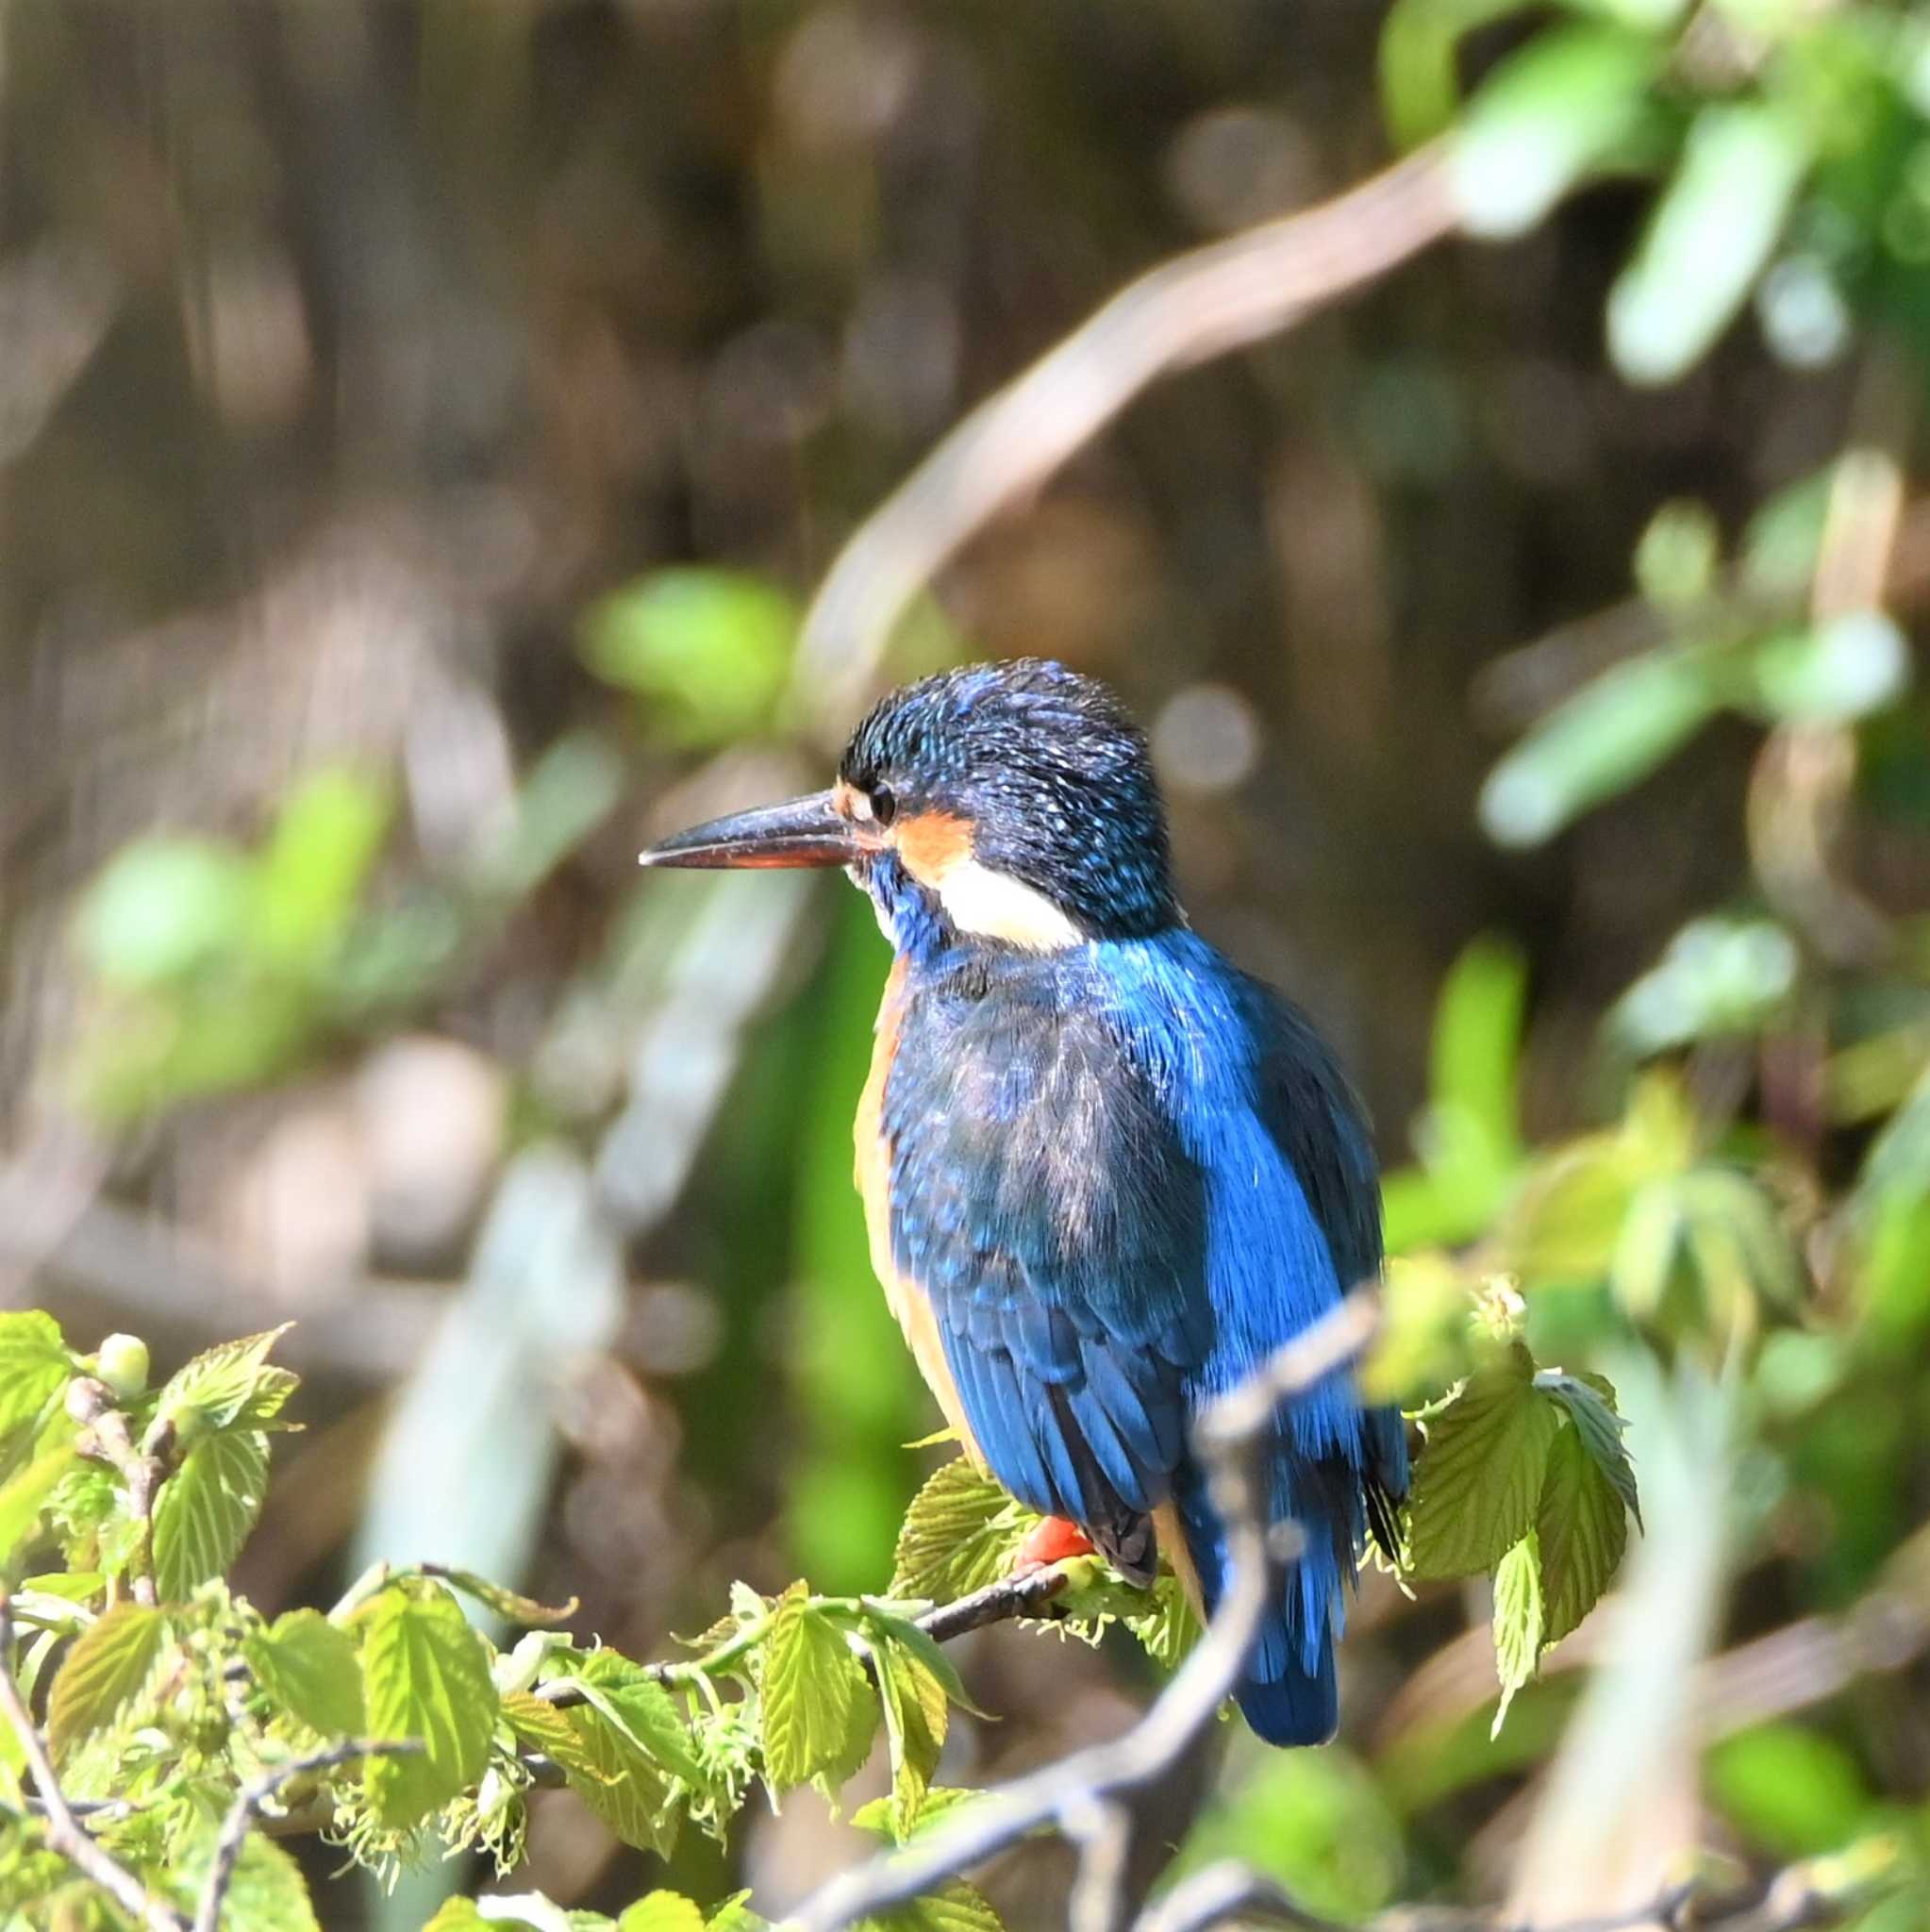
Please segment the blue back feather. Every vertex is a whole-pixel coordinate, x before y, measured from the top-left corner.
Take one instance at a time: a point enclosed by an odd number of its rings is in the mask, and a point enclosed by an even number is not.
[[[882,1126],[891,1145],[890,1223],[897,1266],[929,1294],[966,1415],[993,1474],[1032,1507],[1081,1523],[1107,1548],[1160,1502],[1175,1501],[1210,1611],[1223,1587],[1224,1541],[1186,1441],[1190,1418],[1380,1266],[1379,1196],[1365,1123],[1329,1055],[1299,1013],[1180,927],[1040,956],[952,945],[906,895],[893,909],[910,974],[897,1052],[886,1085]],[[1336,1722],[1332,1645],[1363,1536],[1406,1491],[1406,1455],[1398,1414],[1360,1408],[1349,1375],[1339,1373],[1282,1410],[1268,1460],[1274,1517],[1298,1519],[1306,1536],[1238,1695],[1254,1728],[1275,1742],[1318,1741]]]

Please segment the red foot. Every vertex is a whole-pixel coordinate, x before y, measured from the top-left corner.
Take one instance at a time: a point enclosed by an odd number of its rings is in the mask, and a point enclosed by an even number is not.
[[[1022,1541],[1011,1564],[1011,1574],[1019,1574],[1052,1565],[1063,1559],[1094,1553],[1094,1545],[1075,1524],[1064,1519],[1046,1517]]]

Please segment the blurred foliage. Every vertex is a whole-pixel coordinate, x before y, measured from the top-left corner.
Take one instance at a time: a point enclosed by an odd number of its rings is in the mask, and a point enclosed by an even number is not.
[[[193,1713],[258,1741],[302,1723],[310,1653],[385,1627],[499,1671],[519,1654],[457,1631],[442,1581],[396,1579],[337,1622],[362,1473],[381,1471],[370,1524],[432,1523],[641,1657],[725,1600],[773,1623],[800,1570],[850,1604],[886,1574],[931,1416],[869,1274],[847,1132],[884,958],[860,904],[757,879],[755,899],[633,874],[641,830],[824,780],[785,733],[799,597],[836,541],[962,408],[1157,255],[1343,185],[1382,140],[1444,140],[1470,247],[1238,368],[1190,373],[961,562],[892,670],[947,652],[1046,648],[1114,677],[1152,727],[1194,919],[1333,1030],[1382,1120],[1390,1271],[1375,1384],[1436,1433],[1493,1430],[1520,1450],[1505,1508],[1444,1509],[1494,1587],[1367,1584],[1347,1645],[1344,1747],[1278,1759],[1230,1740],[1223,1770],[1159,1794],[1179,1871],[1239,1855],[1340,1918],[1415,1895],[1493,1896],[1572,1774],[1610,1803],[1616,1765],[1587,1762],[1589,1687],[1608,1683],[1652,1750],[1642,1817],[1760,1875],[1796,1857],[1872,1932],[1924,1920],[1930,1223],[1930,724],[1918,674],[1930,518],[1919,481],[1930,330],[1930,24],[1916,6],[1750,0],[1398,0],[1388,9],[1057,6],[1013,16],[908,7],[149,9],[29,0],[7,9],[0,394],[0,902],[6,916],[0,1263],[78,1340],[131,1325],[199,1342],[300,1313],[311,1434],[244,1406],[186,1448],[153,1559],[199,1606],[168,1640],[187,1652],[239,1618],[260,1693],[237,1721],[204,1674]],[[599,1732],[561,1794],[530,1800],[530,1850],[555,1896],[682,1932],[742,1877],[781,1904],[841,1851],[802,1790],[722,1855],[662,1840],[595,1769]],[[32,1326],[6,1344],[0,1541],[54,1522],[86,1568],[38,1582],[23,1670],[40,1695],[132,1549],[111,1481],[24,1434],[76,1362]],[[997,1631],[962,1663],[994,1724],[947,1715],[941,1795],[1090,1734],[1145,1660]],[[1559,1483],[1602,1503],[1618,1461],[1575,1459],[1606,1370],[1648,1518],[1622,1593],[1669,1607],[1632,1659],[1564,1596],[1563,1577],[1612,1568],[1612,1532],[1551,1551],[1539,1507]],[[484,1842],[513,1811],[471,1785],[480,1727],[443,1766],[385,1774],[391,1821],[437,1791],[458,1840]],[[1671,1497],[1669,1423],[1713,1385],[1734,1437]],[[1008,1924],[1057,1922],[1029,1851],[985,1881]],[[956,1561],[995,1559],[1023,1527],[985,1491]],[[711,1809],[741,1797],[754,1740],[717,1729]],[[798,1656],[861,1613],[788,1609]],[[377,1396],[425,1430],[372,1457]],[[100,1356],[101,1380],[150,1405],[143,1364]],[[130,1696],[157,1626],[122,1617]],[[294,1865],[275,1851],[242,1876],[286,1899]],[[412,1929],[432,1907],[406,1890],[367,1909]]]

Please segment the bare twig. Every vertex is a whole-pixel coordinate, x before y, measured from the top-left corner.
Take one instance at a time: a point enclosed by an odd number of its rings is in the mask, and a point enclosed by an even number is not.
[[[210,1867],[201,1893],[191,1932],[218,1932],[222,1912],[250,1830],[262,1807],[288,1783],[302,1775],[329,1769],[378,1755],[399,1756],[420,1752],[423,1747],[417,1740],[354,1740],[309,1753],[267,1770],[243,1786],[233,1800],[216,1841]]]
[[[874,675],[894,626],[916,594],[979,528],[1037,487],[1157,377],[1274,335],[1413,257],[1455,229],[1457,218],[1442,152],[1423,147],[1335,199],[1169,259],[1131,282],[1028,370],[969,413],[845,544],[822,584],[807,617],[795,671],[795,691],[807,711],[840,739]]]
[[[1179,1884],[1140,1916],[1135,1932],[1204,1932],[1233,1918],[1262,1918],[1301,1928],[1301,1932],[1341,1932],[1332,1922],[1304,1909],[1276,1884],[1238,1861],[1226,1860],[1208,1866]]]
[[[187,1920],[147,1890],[137,1876],[121,1864],[80,1824],[60,1789],[45,1747],[12,1674],[11,1657],[14,1636],[10,1598],[0,1592],[0,1711],[13,1727],[44,1810],[43,1831],[47,1845],[93,1884],[108,1894],[129,1916],[151,1932],[191,1932]]]
[[[1144,1718],[1121,1739],[1085,1749],[997,1790],[923,1839],[840,1874],[807,1899],[787,1923],[798,1932],[831,1932],[907,1901],[1018,1840],[1039,1827],[1089,1819],[1091,1807],[1152,1782],[1177,1761],[1228,1696],[1257,1634],[1270,1593],[1266,1512],[1252,1465],[1255,1442],[1282,1398],[1308,1389],[1358,1354],[1377,1324],[1378,1301],[1372,1293],[1356,1293],[1277,1353],[1252,1381],[1220,1399],[1200,1420],[1195,1438],[1207,1465],[1211,1497],[1227,1532],[1228,1588],[1204,1636]]]

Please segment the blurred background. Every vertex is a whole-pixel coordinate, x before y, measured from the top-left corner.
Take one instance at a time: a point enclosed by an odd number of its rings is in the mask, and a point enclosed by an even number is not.
[[[865,905],[836,877],[639,877],[636,849],[678,823],[824,782],[831,754],[788,681],[803,603],[844,538],[963,412],[1158,258],[1340,191],[1452,110],[1456,38],[1505,8],[1325,0],[1053,0],[1049,6],[697,0],[194,0],[168,7],[6,0],[0,29],[0,1295],[54,1308],[76,1342],[132,1328],[166,1367],[205,1342],[294,1320],[281,1352],[308,1384],[237,1582],[265,1609],[327,1600],[372,1557],[441,1557],[584,1607],[575,1624],[641,1655],[712,1622],[732,1581],[879,1589],[936,1421],[869,1274],[848,1139],[887,955]],[[1749,1870],[1920,1828],[1930,1767],[1922,1369],[1930,1311],[1930,750],[1910,676],[1930,534],[1909,481],[1930,333],[1930,177],[1919,25],[1906,8],[1627,5],[1575,8],[1655,54],[1619,175],[1507,245],[1453,244],[1285,339],[1156,387],[1040,494],[976,540],[898,635],[885,681],[959,657],[1044,653],[1115,680],[1152,734],[1194,925],[1310,1008],[1368,1095],[1389,1169],[1400,1392],[1418,1400],[1454,1371],[1441,1314],[1498,1270],[1522,1288],[1543,1357],[1609,1368],[1632,1414],[1655,1563],[1631,1574],[1678,1641],[1616,1691],[1652,1785],[1632,1816]],[[1233,1848],[1342,1915],[1413,1896],[1521,1897],[1592,1722],[1575,1668],[1524,1692],[1496,1744],[1485,1601],[1451,1591],[1410,1602],[1373,1576],[1355,1623],[1342,1743],[1265,1762],[1238,1736],[1165,1793],[1140,1874]],[[972,1640],[966,1673],[997,1724],[958,1723],[946,1783],[980,1782],[1122,1727],[1152,1686],[1141,1660],[1003,1628]],[[860,1843],[805,1792],[719,1851],[688,1833],[673,1883],[781,1907]],[[530,1883],[588,1904],[655,1882],[567,1792],[539,1794]],[[987,1881],[1015,1927],[1059,1922],[1066,1864],[1028,1847]],[[328,1924],[420,1924],[422,1891],[386,1901],[339,1884]],[[1765,104],[1805,130],[1795,160],[1711,117]],[[1504,21],[1463,50],[1472,76],[1511,59],[1528,26]],[[1619,1668],[1592,1622],[1550,1661]]]

